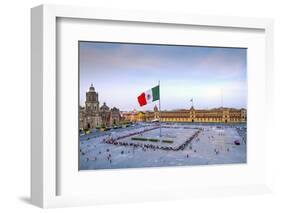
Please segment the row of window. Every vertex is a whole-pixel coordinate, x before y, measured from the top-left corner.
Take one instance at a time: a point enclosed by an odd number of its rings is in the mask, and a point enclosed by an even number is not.
[[[174,121],[189,122],[193,120],[193,121],[198,122],[220,122],[225,120],[221,118],[197,118],[190,120],[192,119],[184,118],[161,118],[162,121]],[[232,119],[227,119],[227,121],[236,122],[238,122],[242,120],[239,118],[230,118]]]

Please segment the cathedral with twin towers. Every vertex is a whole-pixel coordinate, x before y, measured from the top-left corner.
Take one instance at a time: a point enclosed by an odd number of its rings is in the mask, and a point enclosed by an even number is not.
[[[86,98],[85,105],[84,107],[80,106],[79,109],[79,128],[82,129],[91,129],[104,126],[105,127],[109,127],[120,124],[120,118],[121,120],[120,110],[115,107],[111,108],[108,107],[105,102],[100,108],[100,106],[98,94],[93,86],[93,84],[92,83],[88,90],[86,93]]]

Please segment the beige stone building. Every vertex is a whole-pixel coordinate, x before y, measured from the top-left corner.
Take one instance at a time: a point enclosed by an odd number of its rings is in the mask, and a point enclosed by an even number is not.
[[[110,127],[119,124],[121,118],[119,109],[115,107],[114,107],[110,109],[104,102],[100,108],[99,97],[98,99],[98,94],[92,84],[91,85],[89,89],[86,93],[86,97],[85,106],[83,107],[79,106],[79,128],[82,129],[91,129],[100,126]]]
[[[203,122],[226,123],[239,123],[247,121],[247,110],[243,108],[242,109],[228,108],[223,107],[219,108],[209,109],[195,109],[193,106],[189,109],[174,110],[168,111],[163,111],[159,112],[157,106],[155,106],[153,111],[139,112],[135,112],[137,111],[132,112],[124,113],[124,119],[131,122],[144,121],[148,122],[150,121],[159,120],[159,119],[163,122]]]

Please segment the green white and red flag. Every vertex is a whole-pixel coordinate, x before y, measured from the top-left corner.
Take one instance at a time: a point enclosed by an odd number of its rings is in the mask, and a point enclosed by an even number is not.
[[[139,105],[142,106],[143,106],[154,101],[159,100],[160,97],[159,86],[160,85],[156,86],[147,91],[140,94],[137,99],[138,99]]]

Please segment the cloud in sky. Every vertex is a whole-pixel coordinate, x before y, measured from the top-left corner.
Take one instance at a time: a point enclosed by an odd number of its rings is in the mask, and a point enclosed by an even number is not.
[[[92,82],[99,93],[100,103],[105,102],[110,106],[115,106],[123,110],[130,110],[134,109],[143,110],[149,110],[153,108],[154,104],[141,108],[138,105],[136,97],[142,92],[145,91],[158,84],[158,79],[162,83],[160,88],[162,109],[174,109],[190,107],[189,99],[193,96],[195,108],[209,108],[221,106],[221,95],[223,92],[223,105],[230,107],[246,107],[247,101],[247,85],[246,58],[247,50],[242,48],[226,48],[204,47],[164,45],[130,44],[95,42],[80,42],[80,104],[84,106],[85,94]]]

